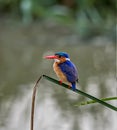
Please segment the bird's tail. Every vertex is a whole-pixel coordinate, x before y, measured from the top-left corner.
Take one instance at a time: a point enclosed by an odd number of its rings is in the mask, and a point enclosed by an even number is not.
[[[72,84],[72,90],[75,91],[76,89],[76,83],[74,81]]]

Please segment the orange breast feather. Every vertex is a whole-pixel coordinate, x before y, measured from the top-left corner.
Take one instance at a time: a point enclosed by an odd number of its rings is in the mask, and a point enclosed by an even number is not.
[[[68,82],[66,76],[65,75],[61,70],[58,65],[59,64],[55,62],[53,65],[53,68],[58,78],[64,82]]]

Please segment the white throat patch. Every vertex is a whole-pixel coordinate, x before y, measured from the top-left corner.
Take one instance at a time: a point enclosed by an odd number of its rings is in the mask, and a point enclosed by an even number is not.
[[[55,62],[59,63],[61,61],[59,59],[55,59],[54,58]]]
[[[65,59],[68,61],[70,61],[70,59],[68,58]]]

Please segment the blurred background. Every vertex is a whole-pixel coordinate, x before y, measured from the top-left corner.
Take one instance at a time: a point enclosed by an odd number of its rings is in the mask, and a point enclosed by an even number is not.
[[[42,57],[48,54],[53,54],[59,51],[64,51],[69,53],[72,61],[76,64],[79,74],[79,81],[78,88],[83,91],[99,98],[117,96],[116,65],[117,48],[116,43],[116,33],[117,17],[116,13],[117,5],[117,0],[0,0],[0,130],[29,130],[30,126],[31,97],[34,84],[40,75],[45,74],[57,79],[57,78],[53,71],[52,67],[53,61],[47,61]],[[116,122],[117,120],[117,113],[99,104],[88,105],[84,106],[76,107],[75,104],[88,100],[88,99],[80,95],[74,93],[48,81],[43,79],[39,85],[39,88],[37,93],[35,113],[35,130],[102,130],[116,130],[117,126]],[[111,104],[117,106],[117,101],[110,101]]]

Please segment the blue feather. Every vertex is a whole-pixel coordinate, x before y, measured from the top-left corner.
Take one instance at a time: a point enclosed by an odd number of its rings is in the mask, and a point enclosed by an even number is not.
[[[59,64],[59,66],[61,70],[65,75],[68,81],[68,82],[75,83],[78,79],[78,73],[76,68],[74,64],[70,61],[66,61],[66,62]]]
[[[63,56],[64,57],[69,58],[69,55],[65,52],[56,52],[55,55]]]
[[[74,81],[72,84],[72,90],[75,91],[76,89],[76,83]]]

